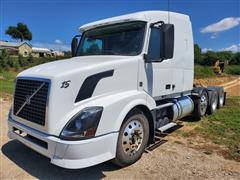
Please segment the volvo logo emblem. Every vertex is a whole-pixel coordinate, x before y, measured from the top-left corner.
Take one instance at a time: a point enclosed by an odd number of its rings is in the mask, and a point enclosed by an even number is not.
[[[31,103],[31,97],[30,96],[26,96],[26,100],[25,101],[27,105],[30,105]]]
[[[17,116],[23,108],[27,105],[30,105],[31,101],[31,97],[32,99],[34,95],[35,97],[35,95],[45,84],[45,82],[44,82],[32,93],[34,94],[28,95],[24,98],[26,98],[24,103],[22,105],[18,110],[16,113]]]

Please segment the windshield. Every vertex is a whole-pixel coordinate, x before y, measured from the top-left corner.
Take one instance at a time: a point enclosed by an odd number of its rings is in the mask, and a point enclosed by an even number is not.
[[[101,55],[119,55],[132,56],[140,54],[142,49],[144,36],[145,26],[146,22],[136,21],[137,22],[132,22],[110,25],[89,30],[83,33],[82,38],[79,44],[77,51],[77,56]]]

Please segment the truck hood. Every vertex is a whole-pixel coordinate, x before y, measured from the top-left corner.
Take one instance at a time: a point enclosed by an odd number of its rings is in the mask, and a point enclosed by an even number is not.
[[[71,73],[76,73],[80,71],[93,70],[91,69],[105,67],[116,65],[119,60],[126,60],[130,58],[132,58],[128,56],[83,56],[79,57],[76,57],[68,59],[55,61],[53,62],[47,63],[30,68],[22,72],[17,76],[20,77],[36,77],[52,79],[59,77],[64,76]]]
[[[50,134],[58,135],[65,125],[73,115],[80,111],[86,102],[90,102],[94,99],[114,93],[135,90],[137,89],[138,67],[139,57],[121,56],[86,56],[82,57],[76,57],[64,60],[61,60],[37,66],[26,70],[19,74],[18,77],[25,78],[44,78],[50,80],[50,86],[49,86],[47,110],[46,120],[45,127],[29,121],[25,121],[16,116],[15,117],[16,120],[28,126]],[[67,87],[62,86],[65,82],[69,82]],[[102,106],[102,104],[94,104],[97,105]]]

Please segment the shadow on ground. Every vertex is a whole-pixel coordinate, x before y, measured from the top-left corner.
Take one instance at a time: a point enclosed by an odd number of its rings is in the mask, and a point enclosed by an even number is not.
[[[197,117],[191,116],[187,116],[179,120],[185,122],[191,122],[189,123],[193,122],[197,122],[201,120],[196,118]]]
[[[6,156],[17,165],[23,169],[28,173],[33,176],[39,179],[97,179],[104,178],[105,176],[103,172],[104,171],[113,171],[118,169],[119,168],[115,166],[109,162],[103,163],[89,168],[74,170],[65,169],[54,165],[50,163],[50,159],[47,158],[32,150],[16,140],[12,140],[2,146],[2,153]]]

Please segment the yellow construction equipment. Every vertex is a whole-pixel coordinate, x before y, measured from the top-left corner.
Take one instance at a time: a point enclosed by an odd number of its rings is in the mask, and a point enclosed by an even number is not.
[[[225,63],[223,62],[219,62],[221,61],[217,60],[214,65],[213,68],[214,73],[219,74],[223,73],[224,71],[224,67]]]

